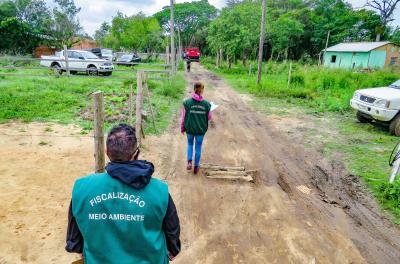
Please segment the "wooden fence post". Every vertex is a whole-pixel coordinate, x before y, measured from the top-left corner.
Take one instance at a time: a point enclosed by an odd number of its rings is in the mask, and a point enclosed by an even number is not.
[[[141,141],[142,121],[142,117],[143,97],[143,91],[142,86],[143,70],[142,72],[141,70],[137,72],[137,87],[136,106],[136,127],[135,125],[136,130],[137,144],[139,148],[141,145]]]
[[[131,125],[132,125],[133,111],[133,101],[132,103],[133,97],[133,86],[131,83],[129,86],[129,101],[128,105],[129,109],[129,119],[128,123]]]
[[[169,46],[166,46],[166,64],[170,64],[170,51]]]
[[[155,117],[153,109],[150,98],[150,94],[148,86],[148,79],[146,74],[144,74],[144,90],[146,91],[146,95],[149,106],[150,112],[152,116],[152,121],[154,129],[157,132],[155,121]]]
[[[66,73],[68,77],[70,76],[69,61],[67,50],[67,46],[65,45],[64,45],[64,54],[66,69]]]
[[[292,65],[292,62],[290,62],[289,70],[288,75],[288,82],[287,87],[289,88],[291,80]]]
[[[105,162],[104,139],[104,108],[103,93],[100,91],[96,91],[98,92],[93,93],[94,103],[94,130],[95,152],[94,154],[95,158],[95,172],[98,173],[104,172]]]

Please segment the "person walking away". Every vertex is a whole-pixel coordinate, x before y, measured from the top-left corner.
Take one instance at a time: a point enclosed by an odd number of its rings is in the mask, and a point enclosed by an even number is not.
[[[202,148],[202,144],[206,133],[208,129],[208,121],[212,120],[211,108],[211,104],[206,100],[202,96],[204,89],[204,85],[200,82],[196,82],[194,85],[194,91],[189,99],[188,99],[183,102],[183,106],[181,110],[182,117],[181,118],[181,131],[183,135],[186,131],[187,137],[187,170],[192,170],[193,147],[195,141],[195,151],[194,174],[198,173],[200,167],[200,163]]]
[[[190,72],[191,66],[191,62],[190,58],[187,58],[186,63],[187,68],[187,72]]]
[[[178,215],[173,201],[169,193],[167,184],[158,179],[152,178],[154,167],[152,163],[144,160],[137,160],[140,152],[138,147],[134,128],[125,124],[121,124],[111,129],[107,137],[107,155],[110,160],[106,167],[106,172],[94,174],[76,180],[72,193],[72,198],[69,209],[66,248],[68,252],[82,253],[85,263],[148,264],[166,264],[180,252],[180,227]]]

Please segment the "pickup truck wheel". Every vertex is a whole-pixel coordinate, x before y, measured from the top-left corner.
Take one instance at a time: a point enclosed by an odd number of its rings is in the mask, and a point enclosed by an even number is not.
[[[358,121],[361,123],[368,123],[372,122],[372,119],[366,117],[359,111],[358,110],[356,116]]]
[[[58,76],[62,74],[61,66],[59,64],[55,64],[50,67],[53,69],[54,74]]]
[[[389,131],[391,135],[400,136],[400,115],[398,114],[390,123],[389,127]]]
[[[90,66],[89,68],[88,66],[87,73],[88,75],[92,76],[96,76],[98,75],[98,71],[96,67],[94,66]]]

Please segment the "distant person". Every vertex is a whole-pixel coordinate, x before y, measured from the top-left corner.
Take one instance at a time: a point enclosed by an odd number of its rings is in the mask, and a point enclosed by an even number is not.
[[[72,199],[69,209],[66,249],[69,252],[82,253],[85,263],[139,263],[166,264],[180,252],[180,227],[178,215],[173,201],[169,193],[167,184],[152,177],[154,170],[153,164],[144,160],[138,160],[140,150],[137,146],[137,142],[134,128],[128,125],[121,124],[111,129],[107,138],[107,155],[110,160],[106,167],[106,173],[93,174],[76,180],[72,194]]]
[[[184,101],[183,106],[181,111],[182,115],[181,122],[181,132],[184,133],[186,132],[188,145],[187,152],[187,171],[192,169],[193,150],[194,140],[195,142],[195,151],[194,174],[198,173],[200,167],[200,163],[202,148],[202,144],[206,133],[208,129],[208,121],[210,121],[212,117],[211,110],[211,105],[208,101],[203,99],[202,95],[204,91],[204,85],[200,82],[196,82],[194,85],[194,91],[191,96],[191,98]]]
[[[188,58],[186,61],[187,72],[190,72],[191,66],[191,60]]]

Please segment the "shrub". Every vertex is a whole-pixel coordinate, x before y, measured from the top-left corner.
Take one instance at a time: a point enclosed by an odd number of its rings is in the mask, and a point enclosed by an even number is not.
[[[291,84],[296,85],[303,87],[304,87],[305,81],[304,76],[300,74],[296,74],[291,77]]]
[[[381,199],[384,199],[392,202],[395,206],[399,207],[400,205],[400,180],[398,180],[391,184],[386,182],[379,185],[379,191],[381,195]]]

